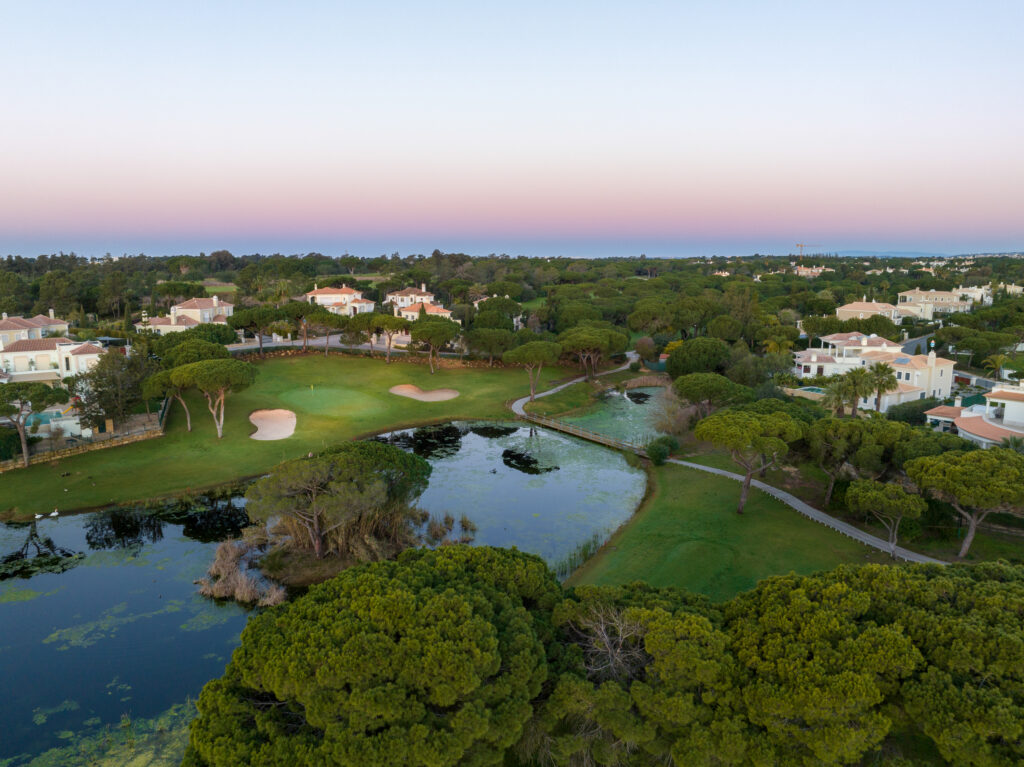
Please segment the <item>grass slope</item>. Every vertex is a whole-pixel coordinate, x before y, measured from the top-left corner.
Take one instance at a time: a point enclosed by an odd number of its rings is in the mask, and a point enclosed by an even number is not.
[[[58,508],[62,511],[135,501],[199,489],[262,473],[281,461],[349,439],[397,427],[462,418],[510,418],[505,403],[528,392],[528,378],[521,369],[443,369],[431,376],[426,365],[357,357],[312,355],[271,359],[258,363],[259,373],[253,387],[228,397],[223,439],[218,441],[205,400],[196,395],[189,398],[194,431],[186,432],[184,414],[176,402],[172,407],[165,436],[148,441],[89,453],[0,475],[0,519],[23,519]],[[255,430],[247,418],[254,409],[287,408],[297,413],[296,434],[282,441],[255,441],[248,438]],[[459,398],[428,404],[388,393],[390,386],[413,383],[426,390],[445,387],[460,390]],[[567,373],[558,367],[543,370],[542,388]]]
[[[793,572],[804,574],[835,567],[841,563],[889,562],[885,554],[868,548],[807,519],[780,502],[756,490],[752,490],[743,516],[734,513],[740,486],[734,481],[684,467],[667,465],[651,470],[651,493],[637,514],[592,558],[571,576],[569,584],[613,585],[642,580],[656,586],[679,586],[721,601],[754,586],[761,578]]]

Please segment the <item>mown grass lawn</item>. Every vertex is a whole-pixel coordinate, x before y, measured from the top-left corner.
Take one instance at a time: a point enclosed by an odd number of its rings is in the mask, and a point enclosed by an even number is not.
[[[278,463],[342,441],[403,426],[465,418],[502,419],[512,417],[505,403],[528,392],[527,374],[520,369],[452,368],[431,375],[426,365],[349,356],[316,354],[261,361],[255,385],[228,398],[223,439],[217,441],[211,415],[199,395],[189,397],[194,431],[187,433],[181,405],[172,405],[165,436],[127,446],[96,451],[0,475],[0,519],[26,518],[58,508],[63,511],[136,501],[200,489],[265,472]],[[298,415],[295,435],[281,441],[255,441],[248,437],[256,430],[247,418],[254,409],[288,408]],[[390,394],[387,389],[397,384],[414,384],[424,389],[453,388],[461,392],[457,399],[428,403]],[[541,389],[568,373],[561,368],[544,369]]]
[[[656,586],[678,586],[721,601],[750,588],[765,577],[793,572],[804,574],[831,568],[843,563],[887,562],[889,557],[805,518],[787,506],[757,490],[752,490],[743,516],[735,513],[739,490],[737,482],[686,467],[667,465],[652,469],[650,495],[636,515],[610,539],[608,543],[570,578],[569,584],[615,585],[641,580]]]

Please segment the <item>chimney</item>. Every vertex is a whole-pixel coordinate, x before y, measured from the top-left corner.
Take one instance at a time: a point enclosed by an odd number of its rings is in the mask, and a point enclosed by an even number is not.
[[[172,324],[176,324],[177,306],[171,306],[170,311],[170,315]]]
[[[957,396],[954,400],[954,406],[957,407],[962,407],[963,403],[963,399],[962,396]]]
[[[48,314],[50,319],[55,319],[55,315],[54,310],[53,308],[50,308]]]
[[[928,363],[927,363],[929,367],[934,367],[936,363],[936,354],[934,350],[929,352],[928,357]]]
[[[314,290],[318,290],[318,283],[315,282],[314,285]]]
[[[214,294],[213,299],[213,306],[218,308],[219,304],[219,296]]]
[[[422,292],[426,292],[427,291],[425,282],[423,283],[421,283],[421,290]]]
[[[0,314],[0,319],[5,320],[9,319],[8,318],[8,314],[5,312],[3,312],[1,316]]]

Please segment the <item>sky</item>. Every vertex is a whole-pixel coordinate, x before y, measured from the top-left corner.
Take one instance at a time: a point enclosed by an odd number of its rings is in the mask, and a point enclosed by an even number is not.
[[[239,253],[410,254],[435,250],[549,256],[688,256],[794,252],[801,241],[810,251],[907,250],[952,253],[1024,250],[1024,215],[1020,206],[1024,126],[1024,3],[1014,0],[977,3],[900,1],[562,2],[232,2],[11,2],[0,4],[0,254],[200,253],[224,248]]]

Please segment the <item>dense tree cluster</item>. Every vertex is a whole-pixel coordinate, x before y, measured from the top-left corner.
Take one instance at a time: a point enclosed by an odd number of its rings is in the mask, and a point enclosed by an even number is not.
[[[292,603],[252,618],[223,678],[209,683],[202,693],[185,764],[191,767],[227,765],[562,765],[736,765],[914,763],[917,758],[963,765],[1012,765],[1024,760],[1024,568],[998,564],[974,566],[846,566],[819,575],[774,577],[720,605],[680,590],[632,586],[561,589],[539,558],[480,546],[408,551],[396,561],[354,567]]]

